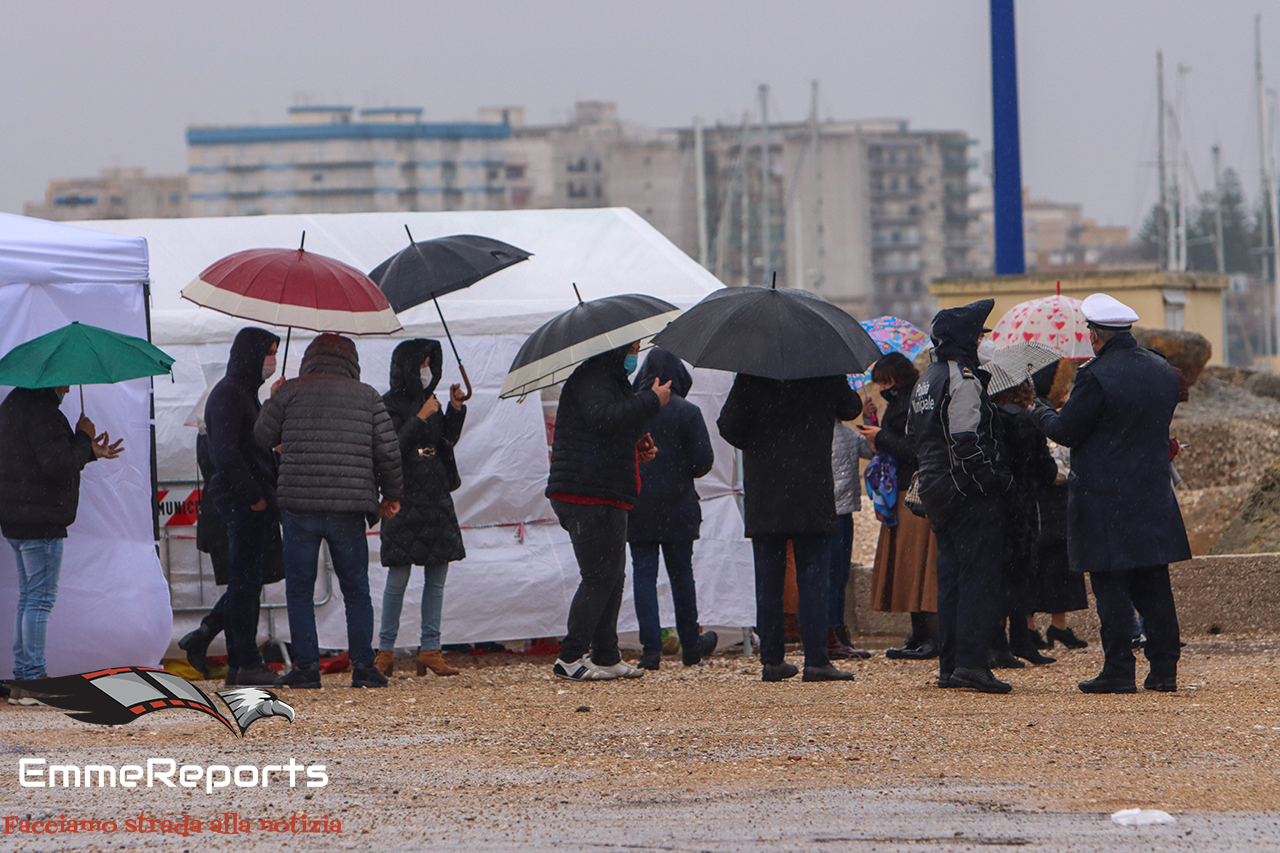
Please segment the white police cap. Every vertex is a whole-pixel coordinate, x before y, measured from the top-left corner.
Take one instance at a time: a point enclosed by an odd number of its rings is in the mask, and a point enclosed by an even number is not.
[[[1082,312],[1087,321],[1092,325],[1113,329],[1127,329],[1140,319],[1138,315],[1129,307],[1111,296],[1101,293],[1096,293],[1087,297],[1082,304]]]

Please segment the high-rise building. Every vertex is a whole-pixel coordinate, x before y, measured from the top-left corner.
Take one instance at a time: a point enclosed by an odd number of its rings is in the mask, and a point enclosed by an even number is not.
[[[510,135],[510,125],[496,122],[423,123],[420,108],[361,109],[357,121],[354,107],[303,106],[290,108],[286,125],[231,127],[190,127],[187,132],[191,216],[213,216],[332,212],[465,210],[502,209],[509,206],[506,179],[505,143]]]

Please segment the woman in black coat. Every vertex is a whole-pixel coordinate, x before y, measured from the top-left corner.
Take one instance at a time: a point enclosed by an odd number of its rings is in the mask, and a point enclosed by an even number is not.
[[[649,351],[633,385],[637,393],[651,387],[655,379],[672,384],[670,401],[646,425],[658,452],[654,460],[640,464],[641,490],[628,518],[627,537],[632,556],[635,605],[643,651],[639,667],[656,671],[660,665],[662,641],[657,592],[659,553],[661,549],[669,578],[684,666],[696,665],[714,650],[718,639],[714,630],[700,635],[692,548],[700,533],[701,509],[694,481],[710,472],[715,458],[701,409],[685,399],[693,383],[690,375],[678,356],[656,347]]]
[[[466,413],[461,385],[452,385],[449,405],[443,408],[432,395],[441,378],[442,349],[438,340],[416,339],[400,343],[393,353],[390,371],[390,391],[382,397],[399,439],[404,481],[404,495],[399,513],[381,524],[381,563],[388,568],[376,666],[385,675],[390,675],[404,595],[412,565],[424,566],[424,587],[421,606],[421,634],[417,665],[418,675],[425,675],[427,668],[439,675],[455,675],[460,671],[445,663],[440,650],[440,620],[448,563],[465,558],[465,551],[451,494],[460,484],[453,448],[461,436]]]

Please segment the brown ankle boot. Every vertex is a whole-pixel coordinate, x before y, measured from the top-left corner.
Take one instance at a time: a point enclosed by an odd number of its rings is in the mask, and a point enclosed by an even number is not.
[[[853,657],[853,649],[847,646],[842,642],[836,627],[828,627],[826,649],[828,656],[831,660],[844,660]]]
[[[428,669],[440,676],[450,676],[459,674],[460,670],[449,665],[445,661],[440,650],[420,650],[417,657],[417,674],[424,677]]]
[[[374,665],[378,672],[387,677],[391,677],[394,664],[394,652],[379,650],[377,652]]]

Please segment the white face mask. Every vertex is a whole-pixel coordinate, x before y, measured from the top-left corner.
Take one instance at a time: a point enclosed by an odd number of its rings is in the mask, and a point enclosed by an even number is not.
[[[262,374],[264,381],[270,377],[275,373],[277,366],[277,359],[275,355],[269,355],[265,357],[263,364]]]
[[[424,368],[420,370],[420,379],[423,389],[429,387],[433,379],[433,378],[430,368]]]

